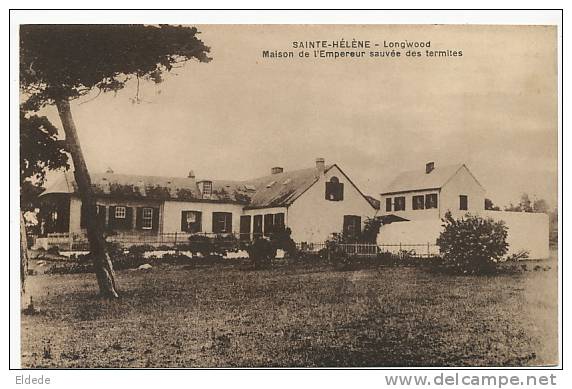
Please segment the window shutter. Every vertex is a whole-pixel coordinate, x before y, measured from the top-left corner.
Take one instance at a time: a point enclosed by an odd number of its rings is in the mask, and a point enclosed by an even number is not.
[[[100,226],[105,227],[106,215],[106,209],[107,207],[103,205],[97,205],[98,215],[98,221],[100,225]]]
[[[127,229],[132,229],[133,227],[133,208],[131,207],[126,207],[126,211],[125,218],[124,223],[125,221],[124,227]]]
[[[331,200],[331,195],[333,191],[333,187],[334,183],[330,182],[326,182],[325,199],[327,200]]]
[[[159,208],[157,207],[153,208],[151,209],[153,209],[152,220],[152,226],[151,230],[153,231],[157,231],[158,230],[159,222]]]
[[[264,234],[266,235],[270,234],[274,232],[274,215],[272,214],[265,214],[264,217]]]
[[[226,216],[226,232],[232,233],[231,232],[233,231],[232,226],[232,213],[226,213],[225,218]]]
[[[114,229],[118,226],[117,225],[115,217],[115,211],[116,207],[114,206],[110,206],[109,209],[109,227],[113,229]]]
[[[359,216],[355,216],[354,219],[355,226],[355,230],[358,237],[361,233],[361,217]]]
[[[212,215],[212,232],[215,233],[219,233],[220,231],[220,227],[221,223],[219,222],[220,214],[219,212],[213,212]]]
[[[386,198],[386,212],[391,212],[392,210],[392,199],[390,198]]]
[[[255,215],[253,219],[253,232],[255,235],[255,237],[259,237],[262,233],[262,224],[263,219],[262,215]]]
[[[137,207],[136,210],[136,229],[141,230],[142,228],[142,212],[143,208],[141,207]],[[110,208],[110,213],[111,211],[111,206]],[[111,217],[111,214],[110,215]],[[111,218],[110,219],[111,221]]]
[[[350,231],[351,217],[350,215],[344,215],[343,220],[343,234],[345,235],[349,235]]]
[[[343,201],[344,197],[344,184],[342,183],[338,183],[337,186],[338,191],[337,196],[337,200],[339,201]]]
[[[188,229],[187,219],[187,215],[188,211],[182,211],[181,214],[181,231],[186,232]]]
[[[280,232],[284,231],[285,225],[285,220],[284,213],[276,213],[275,216],[274,220],[275,230]]]

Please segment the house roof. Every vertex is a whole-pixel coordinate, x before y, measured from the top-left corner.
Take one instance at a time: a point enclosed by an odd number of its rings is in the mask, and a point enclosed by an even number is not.
[[[463,164],[456,164],[454,165],[436,166],[428,175],[423,168],[423,170],[419,170],[407,171],[400,174],[387,186],[381,194],[383,195],[388,194],[433,189],[440,189],[463,167],[467,167]]]
[[[381,203],[380,200],[377,199],[372,196],[368,195],[365,195],[365,196],[368,201],[372,206],[374,209],[379,210],[380,208]]]
[[[154,199],[168,199],[191,200],[200,199],[201,195],[194,178],[148,176],[120,174],[112,173],[96,173],[91,175],[93,189],[96,195],[115,197],[145,198]],[[53,193],[77,193],[77,185],[71,172],[65,171],[59,178],[46,188],[42,195]]]
[[[96,194],[101,196],[116,197],[143,198],[161,200],[217,202],[235,203],[245,205],[249,208],[263,208],[288,206],[315,183],[319,178],[319,172],[314,168],[309,168],[285,172],[242,181],[220,180],[212,180],[212,196],[208,199],[203,199],[197,184],[198,181],[193,178],[144,176],[109,173],[91,175],[93,188]],[[77,193],[77,186],[71,172],[65,172],[59,180],[55,181],[46,188],[42,195],[53,193]],[[336,165],[327,165],[327,171]]]

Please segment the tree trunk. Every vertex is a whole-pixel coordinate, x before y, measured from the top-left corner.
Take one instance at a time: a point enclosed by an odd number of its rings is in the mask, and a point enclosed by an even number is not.
[[[74,168],[74,176],[82,203],[84,208],[87,233],[90,248],[90,252],[94,263],[94,267],[101,295],[107,298],[117,298],[118,296],[115,283],[113,265],[107,252],[102,227],[98,222],[97,215],[96,200],[94,195],[90,176],[83,156],[74,121],[73,120],[68,99],[62,99],[55,102],[65,133],[66,139],[73,162]]]
[[[21,275],[21,293],[25,293],[25,281],[28,269],[28,251],[27,238],[24,218],[22,212],[20,212],[20,255],[21,261],[20,265]]]

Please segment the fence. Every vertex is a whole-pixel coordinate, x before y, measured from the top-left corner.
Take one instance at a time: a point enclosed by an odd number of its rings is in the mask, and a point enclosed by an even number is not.
[[[121,247],[128,248],[132,246],[139,246],[143,245],[156,247],[167,246],[175,248],[189,243],[190,236],[208,238],[223,246],[227,245],[230,248],[237,245],[238,241],[249,241],[251,238],[251,234],[244,234],[224,233],[220,234],[210,233],[195,233],[175,232],[173,233],[147,234],[133,234],[123,233],[115,235],[110,235],[106,237],[106,242],[119,244]],[[72,251],[89,251],[89,243],[86,234],[68,233],[50,233],[45,237],[36,237],[34,241],[33,247],[37,249],[42,248],[46,250],[56,246],[59,250]]]
[[[349,255],[361,257],[373,257],[383,253],[391,253],[401,255],[406,255],[419,258],[427,258],[437,256],[439,253],[439,247],[435,244],[428,243],[420,244],[380,244],[358,243],[344,243],[339,245],[344,252]],[[326,243],[312,243],[302,242],[297,244],[297,249],[303,252],[316,253],[326,248]]]
[[[230,249],[238,247],[239,242],[248,241],[253,237],[249,234],[237,234],[229,233],[223,234],[174,232],[176,233],[144,234],[119,234],[106,237],[107,242],[116,243],[125,248],[143,245],[157,247],[166,246],[174,248],[189,244],[189,237],[203,237],[215,240],[219,245],[226,246]],[[366,257],[373,257],[383,253],[390,253],[421,258],[433,257],[439,254],[439,249],[437,245],[428,243],[418,244],[380,244],[358,243],[344,243],[339,245],[344,252],[351,256]],[[61,250],[74,251],[89,251],[89,245],[86,234],[53,233],[43,238],[36,238],[34,245],[37,248],[41,247],[47,250],[52,247],[56,247]],[[326,248],[326,242],[302,242],[295,244],[298,250],[308,253],[317,253]]]

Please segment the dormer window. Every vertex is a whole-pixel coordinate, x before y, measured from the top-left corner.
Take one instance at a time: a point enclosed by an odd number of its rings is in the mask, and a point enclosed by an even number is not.
[[[204,198],[210,198],[212,194],[212,181],[201,181],[199,184],[203,199]]]
[[[325,199],[331,201],[343,201],[343,191],[344,187],[343,183],[340,183],[338,177],[333,176],[326,184]]]

